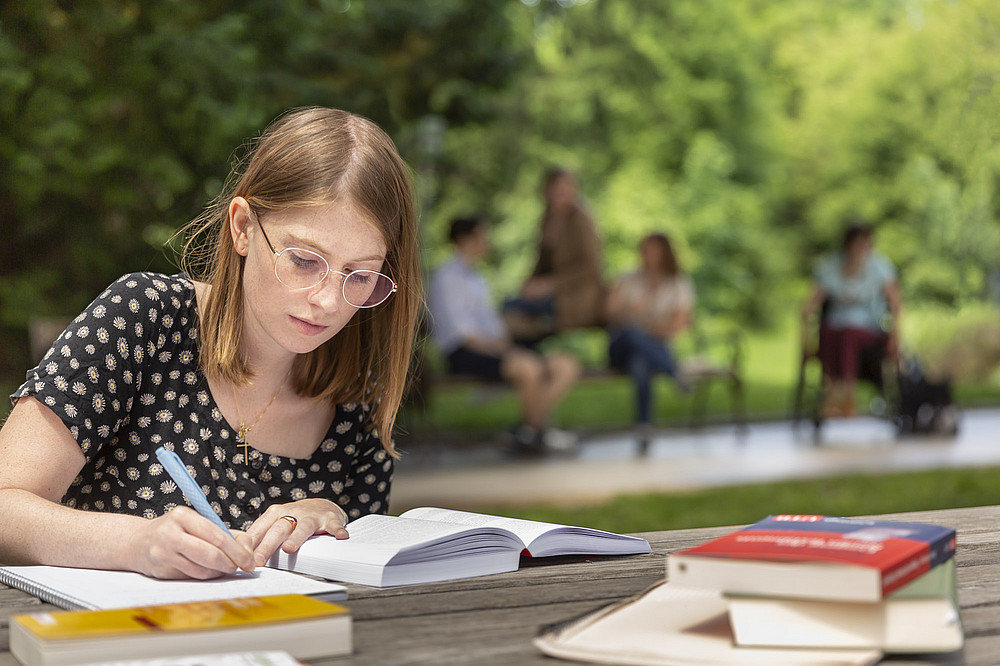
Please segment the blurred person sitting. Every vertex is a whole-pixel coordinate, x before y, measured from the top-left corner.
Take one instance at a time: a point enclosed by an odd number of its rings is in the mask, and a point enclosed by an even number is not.
[[[901,302],[895,267],[885,256],[873,250],[873,230],[869,224],[853,223],[845,231],[840,251],[823,257],[817,264],[814,275],[814,287],[802,310],[803,323],[806,327],[815,315],[820,315],[818,355],[822,364],[824,387],[823,417],[850,416],[856,415],[855,392],[862,352],[877,348],[881,354],[895,358],[898,350],[898,337]],[[891,323],[887,323],[887,314],[891,315]]]
[[[612,286],[607,303],[610,339],[608,349],[610,366],[630,375],[636,388],[636,415],[641,449],[644,453],[648,446],[652,399],[652,378],[659,373],[672,377],[682,391],[689,391],[689,386],[679,372],[678,365],[670,347],[671,340],[690,325],[695,299],[693,286],[689,277],[681,272],[669,238],[661,233],[653,233],[643,238],[639,245],[641,268],[637,271],[623,276]]]
[[[529,278],[523,285],[517,297],[507,301],[503,308],[503,316],[515,340],[531,346],[553,333],[571,328],[602,325],[605,292],[601,269],[601,246],[593,220],[584,207],[579,195],[576,177],[564,169],[553,169],[546,174],[543,187],[545,210],[541,221],[536,264]]]
[[[485,220],[477,217],[463,217],[452,221],[448,237],[456,249],[452,258],[432,273],[428,298],[435,341],[446,356],[450,373],[473,375],[489,381],[502,381],[511,384],[517,392],[523,415],[523,422],[513,433],[513,451],[519,453],[533,453],[545,451],[572,451],[578,442],[575,435],[550,427],[548,423],[551,411],[579,379],[581,372],[580,364],[573,356],[563,353],[544,355],[513,344],[503,322],[492,304],[488,284],[473,266],[491,250]]]

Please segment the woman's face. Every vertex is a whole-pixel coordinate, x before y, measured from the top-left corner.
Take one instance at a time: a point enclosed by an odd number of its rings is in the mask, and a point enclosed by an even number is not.
[[[242,237],[234,233],[237,250],[246,257],[244,268],[245,328],[249,335],[250,343],[300,354],[312,351],[328,341],[346,325],[358,309],[344,301],[342,287],[344,277],[333,271],[345,273],[364,269],[384,272],[386,245],[381,233],[350,201],[344,201],[321,207],[309,207],[266,213],[259,220],[260,226],[247,214]],[[275,257],[261,232],[262,225],[276,252],[292,247],[310,250],[325,258],[331,270],[317,286],[294,290],[277,280],[274,269]]]
[[[648,273],[658,273],[663,271],[664,257],[660,245],[656,243],[648,240],[641,243],[640,250],[643,272]]]
[[[853,239],[847,247],[847,253],[849,260],[855,263],[860,263],[865,260],[872,248],[872,237],[869,235],[859,235]]]
[[[547,197],[551,205],[558,209],[564,209],[570,207],[576,203],[577,195],[577,186],[574,178],[568,174],[564,174],[554,179],[549,185],[547,189]]]

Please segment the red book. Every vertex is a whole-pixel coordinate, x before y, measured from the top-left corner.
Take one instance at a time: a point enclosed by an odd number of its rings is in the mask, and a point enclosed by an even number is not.
[[[815,515],[775,515],[734,532],[668,556],[668,577],[672,584],[715,589],[729,594],[852,601],[877,601],[955,555],[956,530],[946,527],[919,523],[841,518]]]

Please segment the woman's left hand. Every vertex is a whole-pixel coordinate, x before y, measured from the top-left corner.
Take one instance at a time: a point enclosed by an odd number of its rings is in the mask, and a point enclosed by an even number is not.
[[[312,498],[279,505],[271,505],[245,532],[252,538],[255,562],[258,566],[265,564],[274,552],[280,547],[285,553],[294,553],[310,537],[317,534],[329,534],[339,539],[347,539],[349,535],[345,527],[348,521],[346,513],[334,503],[324,499]]]

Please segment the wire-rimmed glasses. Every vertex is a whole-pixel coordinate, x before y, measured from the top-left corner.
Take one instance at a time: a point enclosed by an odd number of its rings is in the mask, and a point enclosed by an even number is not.
[[[367,270],[356,270],[346,273],[331,269],[327,261],[322,255],[306,249],[289,247],[278,251],[274,248],[256,214],[251,212],[261,230],[268,247],[275,256],[274,265],[275,277],[284,285],[293,289],[306,289],[318,286],[330,272],[342,276],[342,291],[345,301],[353,307],[362,308],[374,307],[382,303],[397,291],[397,285],[391,278],[377,271]]]

